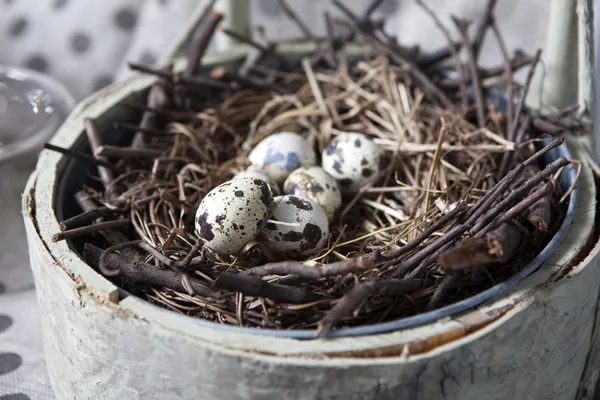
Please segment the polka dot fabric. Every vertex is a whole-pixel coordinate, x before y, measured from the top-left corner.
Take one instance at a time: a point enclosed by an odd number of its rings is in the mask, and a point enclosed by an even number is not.
[[[69,0],[0,0],[0,64],[25,66],[50,75],[61,81],[77,99],[82,99],[94,92],[127,75],[126,62],[131,61],[147,63],[154,63],[164,55],[169,45],[199,2],[195,0],[168,1],[164,0],[113,0],[91,1]]]

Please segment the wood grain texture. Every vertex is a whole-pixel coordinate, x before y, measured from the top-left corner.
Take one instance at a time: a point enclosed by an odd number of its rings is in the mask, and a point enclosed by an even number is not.
[[[586,258],[582,252],[591,237],[595,213],[595,189],[589,167],[584,168],[581,179],[581,199],[573,226],[548,261],[537,271],[504,296],[462,315],[441,320],[429,325],[385,334],[362,337],[303,341],[224,331],[201,325],[131,297],[117,303],[110,301],[115,286],[91,270],[64,242],[52,243],[51,236],[59,229],[53,208],[57,177],[66,162],[60,154],[42,152],[36,173],[29,181],[24,198],[24,217],[41,314],[47,365],[54,389],[59,399],[369,399],[405,399],[520,400],[573,399],[577,393],[591,347],[600,278],[597,248]],[[145,89],[153,82],[152,78],[135,76],[124,83],[101,93],[80,105],[52,142],[70,148],[80,142],[84,116],[92,116],[103,125],[120,112],[119,103]],[[582,148],[577,142],[570,142],[576,159]],[[213,65],[239,55],[212,59]]]

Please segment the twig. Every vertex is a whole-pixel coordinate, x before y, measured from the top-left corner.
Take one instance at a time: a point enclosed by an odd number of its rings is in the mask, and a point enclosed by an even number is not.
[[[281,303],[302,304],[327,299],[327,297],[296,287],[275,284],[265,281],[260,278],[246,275],[223,272],[216,279],[213,284],[218,288],[240,292],[247,296],[261,297],[270,299]]]
[[[379,252],[373,254],[318,266],[307,266],[296,262],[286,261],[267,264],[247,270],[241,274],[252,276],[285,275],[295,275],[305,280],[318,280],[326,277],[335,276],[367,270],[374,268],[376,262],[380,261]]]
[[[88,224],[101,217],[107,217],[115,215],[115,210],[110,209],[106,206],[102,206],[72,217],[60,222],[59,226],[62,231],[79,227],[83,225]]]
[[[94,154],[94,157],[104,163],[108,162],[106,158],[94,152],[102,146],[101,138],[96,125],[94,121],[89,118],[85,118],[85,130],[88,140],[91,149]],[[98,166],[98,171],[102,182],[105,188],[109,188],[111,182],[115,179],[110,169],[102,166]]]
[[[295,22],[302,32],[306,38],[314,40],[314,35],[308,27],[291,7],[286,0],[278,0],[278,1],[284,12],[291,20]]]
[[[121,173],[124,171],[122,169],[115,165],[103,160],[84,153],[78,152],[68,149],[53,145],[49,143],[45,143],[43,147],[44,149],[60,153],[69,157],[89,163],[93,165],[100,166],[109,169],[113,172],[117,173]]]
[[[448,44],[448,49],[452,55],[460,83],[459,87],[461,99],[461,105],[463,112],[466,112],[468,105],[468,100],[466,88],[464,82],[466,82],[465,75],[458,51],[455,46],[449,31],[436,14],[423,0],[417,0],[417,4],[429,15],[444,35]],[[468,41],[466,41],[467,45]]]
[[[445,214],[436,221],[430,224],[428,228],[410,242],[396,250],[392,251],[388,253],[382,254],[380,258],[386,261],[397,259],[400,257],[416,248],[424,241],[428,238],[441,227],[445,225],[450,221],[457,219],[462,213],[466,211],[464,204],[458,204],[456,207]]]
[[[473,60],[476,64],[478,62],[481,48],[488,28],[494,19],[493,14],[495,6],[496,6],[497,0],[488,0],[484,13],[483,17],[480,22],[477,28],[477,32],[474,39],[472,47]]]
[[[480,80],[478,74],[476,63],[477,56],[474,52],[472,47],[468,46],[469,40],[468,30],[469,22],[454,16],[451,17],[456,26],[466,46],[466,50],[469,55],[467,64],[471,75],[471,80],[475,102],[476,107],[478,124],[479,128],[485,127],[485,119],[483,97]],[[496,0],[490,0],[490,2],[494,2]]]
[[[524,87],[516,107],[514,117],[513,124],[507,134],[507,138],[512,141],[514,141],[515,136],[520,118],[521,113],[525,104],[526,98],[531,85],[532,79],[541,56],[542,50],[537,50],[534,57],[531,67],[528,73]]]
[[[546,166],[546,168],[524,183],[503,200],[497,204],[494,208],[484,215],[484,217],[471,229],[471,233],[475,234],[492,221],[507,208],[516,202],[520,198],[521,198],[533,188],[560,169],[570,164],[570,161],[564,157],[561,157]]]
[[[492,204],[509,186],[516,177],[518,177],[527,166],[531,165],[541,157],[552,149],[559,146],[564,142],[564,138],[560,137],[555,139],[550,143],[514,168],[505,176],[489,191],[481,198],[477,202],[469,211],[469,218],[466,223],[469,224],[474,223]]]
[[[514,151],[508,151],[503,154],[503,156],[497,175],[499,177],[505,176],[507,171],[510,167],[514,159]],[[531,123],[531,116],[527,115],[519,130],[515,139],[515,144],[520,144],[525,135],[525,134]]]
[[[84,247],[84,257],[87,263],[98,269],[106,276],[120,276],[124,278],[138,283],[150,285],[159,288],[167,288],[179,292],[185,292],[186,290],[182,282],[181,275],[174,271],[167,269],[160,269],[150,264],[135,260],[112,253],[106,256],[105,264],[100,269],[100,260],[104,251],[88,243]],[[195,293],[203,297],[218,297],[217,293],[212,289],[208,287],[195,278],[190,278],[189,281]]]
[[[521,231],[517,228],[510,224],[504,223],[497,228],[487,233],[484,237],[468,238],[462,241],[453,248],[440,254],[438,258],[438,262],[443,268],[451,270],[460,270],[478,268],[494,263],[506,263],[514,254],[521,242],[522,236]]]
[[[405,275],[409,271],[419,265],[423,260],[431,255],[443,246],[457,239],[469,229],[469,225],[457,225],[442,236],[428,244],[424,248],[417,252],[406,260],[402,262],[388,273],[388,278],[399,278]]]
[[[206,22],[206,26],[201,26],[198,32],[198,36],[194,41],[194,45],[188,59],[186,70],[186,75],[193,75],[197,74],[202,59],[213,37],[217,27],[223,19],[223,15],[213,11]]]
[[[552,206],[552,196],[550,192],[548,194],[536,202],[529,208],[527,218],[530,223],[539,231],[543,232],[547,232],[549,229],[551,224]]]
[[[527,212],[530,207],[551,193],[552,185],[549,183],[544,185],[526,197],[507,211],[492,223],[485,228],[478,232],[477,236],[481,236],[504,223],[509,221],[519,215]]]
[[[125,219],[111,221],[101,222],[86,226],[62,231],[57,233],[52,237],[52,241],[55,242],[59,241],[100,231],[104,230],[124,228],[130,226],[130,221]]]

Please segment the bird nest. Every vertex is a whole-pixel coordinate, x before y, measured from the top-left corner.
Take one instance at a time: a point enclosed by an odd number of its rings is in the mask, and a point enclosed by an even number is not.
[[[552,238],[563,220],[570,191],[560,185],[566,166],[578,162],[561,157],[546,165],[543,156],[562,143],[561,131],[584,131],[590,127],[574,116],[576,106],[543,115],[523,104],[541,54],[517,53],[510,58],[489,7],[472,39],[465,20],[453,19],[460,40],[454,41],[432,11],[419,2],[449,37],[448,46],[430,54],[401,45],[369,17],[379,0],[359,17],[337,4],[349,19],[337,22],[328,17],[328,37],[311,37],[315,50],[297,60],[279,54],[277,44],[264,45],[223,29],[225,33],[256,48],[241,66],[214,68],[209,75],[198,73],[199,61],[222,16],[216,13],[206,17],[184,71],[131,64],[132,68],[159,77],[149,91],[145,105],[126,104],[142,116],[136,125],[114,120],[114,128],[129,141],[123,146],[106,145],[94,120],[87,120],[86,131],[93,157],[47,144],[46,148],[86,161],[97,171],[74,197],[84,212],[64,220],[54,240],[79,238],[86,262],[127,291],[180,314],[236,326],[278,329],[318,329],[319,334],[334,328],[372,324],[412,316],[465,299],[510,278],[536,256]],[[269,251],[265,229],[250,237],[238,253],[223,255],[209,249],[195,220],[196,210],[209,192],[249,167],[248,154],[264,139],[282,131],[294,132],[304,137],[319,159],[335,138],[349,132],[359,132],[382,150],[381,166],[367,183],[352,191],[344,191],[341,205],[329,223],[329,237],[324,247],[305,257],[290,257]],[[483,35],[487,32],[498,43],[505,63],[499,67],[485,69],[476,65]],[[524,84],[512,79],[519,68],[529,70]],[[359,56],[348,54],[348,43],[363,46]],[[556,137],[543,147],[540,137],[549,134]],[[294,13],[286,7],[289,17],[303,26]]]

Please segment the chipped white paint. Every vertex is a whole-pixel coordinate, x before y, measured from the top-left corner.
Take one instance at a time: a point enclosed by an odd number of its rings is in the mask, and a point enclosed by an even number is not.
[[[89,268],[64,242],[53,243],[50,236],[59,230],[53,206],[58,176],[66,164],[62,155],[45,151],[41,155],[37,169],[27,186],[23,202],[25,223],[42,319],[46,360],[53,387],[59,399],[316,399],[401,399],[522,400],[575,399],[576,393],[592,395],[596,364],[583,371],[587,359],[598,359],[598,348],[592,346],[600,276],[597,254],[600,247],[592,247],[596,192],[590,168],[585,166],[581,178],[581,199],[573,226],[547,262],[507,294],[463,315],[443,319],[429,325],[385,334],[362,337],[303,341],[221,331],[195,324],[190,320],[132,297],[118,302],[115,286]],[[124,110],[118,104],[139,97],[154,79],[136,75],[124,83],[114,86],[80,104],[52,142],[68,149],[82,145],[83,117],[95,117],[102,127]],[[211,65],[236,59],[240,54],[230,53],[207,59]],[[572,138],[570,142],[575,158],[582,154],[582,145]]]

